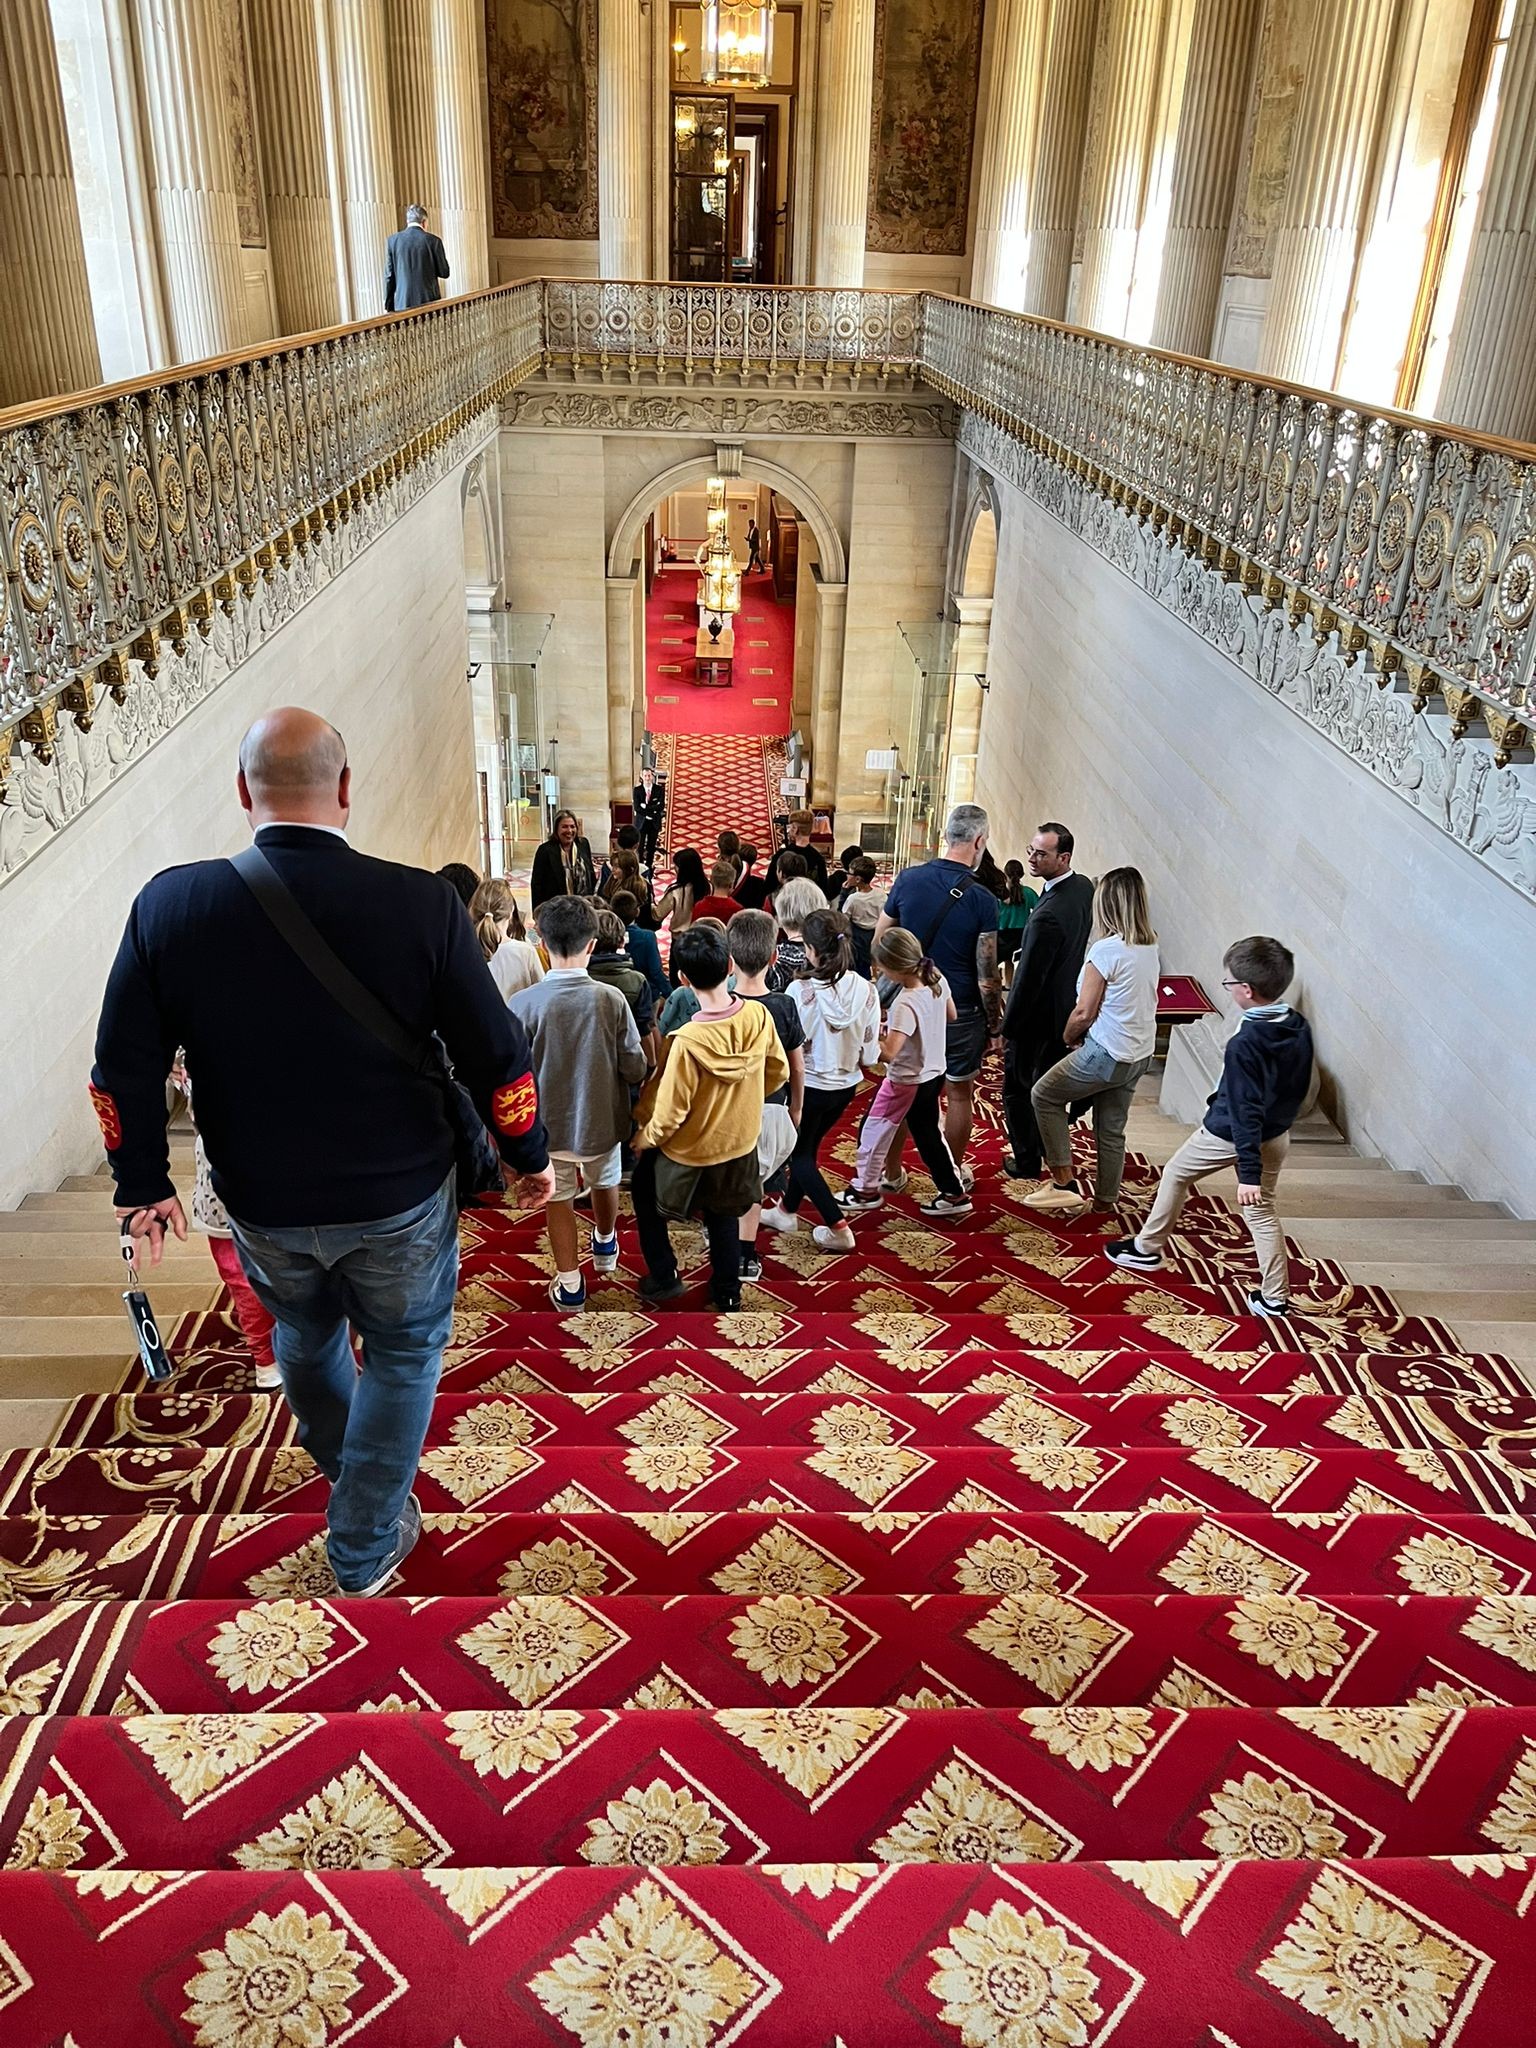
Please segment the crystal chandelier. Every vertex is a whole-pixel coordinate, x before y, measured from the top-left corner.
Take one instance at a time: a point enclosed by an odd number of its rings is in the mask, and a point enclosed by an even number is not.
[[[762,89],[770,84],[775,0],[767,0],[767,4],[735,4],[735,0],[707,0],[702,10],[702,51],[701,78],[703,83]]]
[[[706,542],[700,551],[699,564],[702,574],[699,596],[700,605],[718,617],[739,612],[741,601],[741,569],[734,556],[728,535],[728,513],[724,478],[711,476],[707,481]]]

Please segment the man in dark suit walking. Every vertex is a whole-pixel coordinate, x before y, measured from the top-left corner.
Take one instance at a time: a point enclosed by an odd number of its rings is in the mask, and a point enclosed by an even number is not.
[[[386,312],[405,310],[434,302],[441,298],[440,282],[451,274],[442,239],[428,232],[426,208],[413,204],[406,209],[406,227],[388,238],[384,282],[384,307]]]
[[[1065,1055],[1064,1030],[1075,1003],[1077,983],[1090,935],[1094,889],[1090,879],[1071,871],[1075,837],[1064,825],[1049,821],[1038,828],[1026,856],[1033,875],[1044,884],[1043,896],[1026,924],[1001,1028],[1004,1044],[1003,1107],[1012,1156],[1004,1168],[1014,1178],[1040,1178],[1044,1170],[1041,1140],[1030,1099],[1033,1082]]]
[[[658,780],[654,768],[648,766],[642,769],[640,779],[633,787],[633,822],[640,835],[639,854],[642,864],[649,869],[654,862],[666,813],[666,785]]]
[[[242,742],[238,788],[261,857],[250,879],[227,859],[194,863],[156,875],[136,897],[105,994],[91,1087],[116,1187],[117,1212],[158,1263],[166,1230],[185,1239],[187,1223],[169,1172],[164,1080],[176,1047],[183,1047],[215,1191],[228,1211],[239,1257],[256,1295],[275,1319],[274,1351],[302,1444],[331,1482],[326,1546],[339,1589],[354,1596],[381,1592],[420,1533],[420,1509],[411,1492],[451,1323],[459,1267],[453,1141],[441,1079],[380,1037],[319,976],[338,964],[424,1053],[437,1033],[501,1154],[504,1173],[524,1206],[547,1200],[553,1184],[526,1034],[499,996],[458,896],[435,874],[362,856],[346,844],[351,779],[341,735],[312,712],[286,708],[258,720]],[[275,907],[308,927],[286,937],[255,892],[274,893]],[[356,1372],[348,1324],[362,1335],[363,1371]]]

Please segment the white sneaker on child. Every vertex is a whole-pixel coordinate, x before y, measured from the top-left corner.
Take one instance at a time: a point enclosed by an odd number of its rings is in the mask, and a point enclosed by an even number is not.
[[[258,1364],[254,1370],[254,1386],[259,1391],[270,1391],[281,1392],[283,1388],[283,1381],[280,1367],[275,1363],[270,1364]]]
[[[846,1223],[837,1227],[817,1225],[812,1234],[812,1240],[818,1249],[831,1253],[842,1253],[855,1249],[856,1240],[850,1227]]]
[[[780,1206],[763,1207],[760,1220],[762,1225],[775,1232],[784,1233],[798,1232],[799,1224],[798,1212],[791,1212]]]

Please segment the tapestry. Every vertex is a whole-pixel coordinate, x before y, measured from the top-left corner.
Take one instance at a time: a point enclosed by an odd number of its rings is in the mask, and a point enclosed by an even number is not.
[[[966,247],[973,130],[977,100],[982,14],[980,0],[877,0],[876,12],[870,197],[867,248],[885,254],[962,255]]]
[[[1316,0],[1268,0],[1248,119],[1237,205],[1226,267],[1230,274],[1267,278],[1273,269],[1272,246],[1289,180],[1306,63],[1316,9]]]
[[[597,130],[597,0],[486,0],[492,200],[495,236],[512,239],[591,239],[598,235]]]
[[[243,247],[266,247],[267,237],[255,120],[252,79],[243,0],[223,0],[217,17],[221,60],[219,69],[233,173],[240,241]]]

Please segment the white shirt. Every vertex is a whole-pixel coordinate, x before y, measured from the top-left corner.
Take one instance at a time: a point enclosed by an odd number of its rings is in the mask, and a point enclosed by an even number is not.
[[[506,937],[486,963],[504,1002],[510,1002],[511,996],[544,980],[545,969],[533,944]]]
[[[926,1082],[944,1073],[947,1065],[947,1012],[950,995],[948,985],[941,974],[937,990],[930,990],[920,982],[913,989],[900,988],[893,998],[887,1016],[887,1030],[906,1034],[906,1041],[887,1068],[892,1080],[905,1084]]]
[[[1085,961],[1099,972],[1106,984],[1102,1005],[1088,1035],[1116,1061],[1133,1061],[1150,1058],[1155,1048],[1157,991],[1160,968],[1156,945],[1133,946],[1113,934],[1100,940],[1088,949]],[[1077,985],[1081,994],[1082,974]]]

